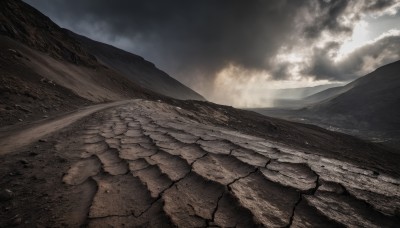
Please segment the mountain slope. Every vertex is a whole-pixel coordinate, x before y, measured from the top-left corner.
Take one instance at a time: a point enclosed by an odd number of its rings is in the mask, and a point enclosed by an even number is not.
[[[328,90],[331,88],[337,87],[341,85],[342,84],[334,83],[336,84],[318,85],[320,86],[305,87],[295,88],[281,89],[271,90],[271,92],[274,96],[275,97],[281,99],[304,99],[307,97],[309,97],[322,91]]]
[[[132,59],[138,59],[129,69],[133,70],[137,68],[138,76],[145,72],[146,79],[158,86],[150,90],[143,86],[139,78],[131,77],[120,70],[105,65],[95,57],[91,50],[71,36],[70,32],[61,28],[54,23],[50,19],[22,1],[2,0],[0,4],[0,67],[1,71],[0,100],[0,125],[7,125],[45,117],[59,112],[73,109],[94,102],[101,102],[134,98],[148,98],[159,99],[162,95],[173,96],[180,99],[203,99],[202,97],[156,68],[150,63],[135,55],[113,48],[114,53],[122,53]],[[99,46],[109,47],[105,44],[95,43]],[[173,93],[166,93],[169,91],[176,91]]]
[[[257,112],[264,115],[300,122],[317,125],[327,129],[342,132],[366,139],[385,144],[398,150],[400,149],[400,76],[400,60],[393,63],[383,66],[368,74],[344,86],[331,88],[305,98],[302,104],[307,104],[314,103],[301,109],[279,109],[269,108],[253,109]]]
[[[180,99],[205,100],[202,96],[193,91],[154,66],[154,64],[145,60],[141,57],[106,44],[92,40],[86,37],[68,31],[69,34],[77,40],[99,60],[103,64],[121,73],[125,76],[139,85],[150,90],[155,91],[161,94],[175,98]]]
[[[324,85],[309,87],[304,87],[296,88],[269,90],[268,94],[273,97],[272,104],[274,108],[293,109],[298,109],[316,102],[313,94],[319,97],[318,94],[322,91],[328,90],[333,87],[337,87],[341,84],[327,84],[329,85]]]
[[[400,129],[400,67],[400,61],[398,61],[379,68],[373,72],[356,80],[340,89],[340,94],[335,93],[334,96],[321,102],[307,108],[307,112],[315,113],[331,117],[330,119],[340,118],[344,122],[362,124],[360,127],[376,130],[396,130]]]
[[[59,112],[75,109],[75,108],[92,103],[126,99],[134,97],[155,97],[159,96],[138,86],[123,76],[112,70],[106,68],[99,64],[94,64],[90,67],[76,64],[63,60],[58,60],[45,53],[38,51],[8,37],[0,35],[0,67],[1,71],[0,76],[1,83],[0,88],[0,103],[1,121],[0,125],[8,125],[49,116]]]
[[[92,65],[96,64],[96,58],[83,49],[79,45],[75,40],[67,35],[59,26],[54,23],[46,16],[27,4],[19,0],[14,1],[8,0],[4,0],[0,2],[0,34],[10,37],[14,40],[18,41],[34,49],[48,54],[52,57],[59,60],[65,60],[72,63],[88,65]]]
[[[350,89],[349,87],[345,86],[341,86],[337,87],[329,88],[327,89],[314,94],[308,96],[302,99],[302,101],[304,101],[308,103],[309,104],[313,104],[326,100],[343,93]]]

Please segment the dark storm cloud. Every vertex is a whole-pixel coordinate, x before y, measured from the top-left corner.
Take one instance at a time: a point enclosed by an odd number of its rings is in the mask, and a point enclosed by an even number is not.
[[[315,14],[314,20],[312,21],[312,25],[305,27],[304,31],[307,38],[315,38],[319,37],[320,33],[327,30],[333,33],[352,33],[352,27],[346,26],[339,22],[340,17],[344,14],[347,8],[349,1],[345,0],[338,0],[328,1],[320,0],[318,1],[312,2],[311,7],[312,12],[309,12]]]
[[[386,10],[399,4],[400,0],[381,0],[359,1],[335,0],[319,0],[311,2],[305,13],[305,18],[310,18],[305,24],[303,31],[304,36],[309,43],[321,41],[320,39],[327,39],[326,37],[330,37],[334,42],[327,41],[323,47],[319,47],[310,45],[312,56],[309,62],[304,62],[304,67],[303,74],[312,76],[316,79],[326,79],[336,81],[345,81],[352,80],[378,67],[400,58],[398,51],[400,47],[399,39],[398,35],[389,35],[369,43],[355,50],[343,59],[338,62],[333,60],[336,56],[342,44],[352,33],[355,25],[361,18],[364,14],[373,14],[378,15]],[[322,36],[325,33],[325,38]]]
[[[354,25],[364,13],[378,13],[399,3],[399,0],[362,0],[358,1],[342,0],[316,0],[309,2],[308,13],[311,18],[312,18],[304,28],[304,33],[307,38],[318,38],[322,32],[328,31],[333,35],[349,35],[352,33]]]
[[[210,77],[230,63],[253,69],[266,69],[267,65],[267,60],[272,57],[294,29],[293,19],[298,9],[303,6],[305,1],[298,0],[294,1],[275,0],[271,1],[253,1],[232,0],[218,1],[212,0],[190,1],[185,0],[163,1],[148,0],[144,1],[120,1],[96,0],[74,1],[68,0],[36,1],[27,1],[42,10],[51,17],[64,24],[77,28],[82,23],[95,26],[101,24],[106,35],[111,39],[122,37],[130,38],[140,44],[146,45],[145,56],[155,60],[162,65],[175,65],[174,73],[181,70],[185,72],[195,69]]]
[[[379,11],[386,8],[391,6],[395,4],[399,0],[378,0],[374,1],[367,1],[366,5],[364,6],[364,10],[375,12],[375,11]]]
[[[191,1],[187,0],[113,0],[25,0],[61,25],[91,38],[121,46],[154,62],[161,68],[185,83],[191,85],[200,82],[211,88],[216,73],[230,64],[251,70],[263,70],[269,72],[275,80],[289,77],[291,67],[290,63],[277,63],[276,56],[281,47],[295,47],[301,45],[313,50],[314,58],[304,64],[307,68],[306,72],[313,74],[316,79],[327,78],[340,80],[353,72],[336,69],[327,53],[338,50],[340,43],[330,46],[326,43],[325,49],[315,48],[315,43],[325,31],[332,36],[349,36],[363,12],[380,12],[394,5],[399,0],[372,0],[368,1],[330,0],[210,0]]]
[[[341,61],[334,63],[327,54],[331,48],[336,48],[333,46],[321,48],[316,48],[314,51],[313,61],[310,66],[304,73],[312,75],[318,75],[320,79],[339,80],[346,81],[351,80],[366,73],[368,73],[378,67],[393,61],[400,59],[400,33],[387,35],[371,43],[369,43],[357,49]]]

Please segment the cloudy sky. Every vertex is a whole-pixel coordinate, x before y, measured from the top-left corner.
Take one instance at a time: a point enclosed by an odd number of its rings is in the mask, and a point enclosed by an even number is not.
[[[96,40],[108,43],[141,56],[155,63],[158,67],[198,92],[211,101],[242,107],[268,106],[273,96],[272,89],[303,87],[350,81],[367,73],[382,65],[400,59],[400,0],[250,0],[119,0],[25,0],[61,26]]]

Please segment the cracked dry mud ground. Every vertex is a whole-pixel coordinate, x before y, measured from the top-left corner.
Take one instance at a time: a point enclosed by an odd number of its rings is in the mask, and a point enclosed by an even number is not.
[[[190,118],[188,111],[164,103],[139,100],[135,100],[128,104],[99,112],[52,138],[58,138],[33,148],[42,148],[34,161],[48,159],[42,167],[42,173],[32,174],[33,170],[20,174],[41,180],[25,197],[25,203],[30,201],[32,208],[24,207],[15,202],[1,208],[5,213],[1,218],[4,224],[15,222],[15,215],[22,219],[21,226],[43,225],[73,227],[82,225],[93,227],[263,227],[395,227],[399,225],[400,191],[400,178],[374,171],[345,162],[281,144],[228,129],[198,122]],[[15,180],[1,183],[18,189],[22,184]],[[54,187],[54,191],[43,194],[40,190]],[[53,157],[41,157],[50,149]],[[13,165],[8,163],[0,171]],[[22,155],[9,155],[19,159]],[[57,171],[52,178],[48,178],[51,173]]]

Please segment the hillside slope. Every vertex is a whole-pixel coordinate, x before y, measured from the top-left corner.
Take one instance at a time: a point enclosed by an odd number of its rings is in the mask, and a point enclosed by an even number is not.
[[[376,130],[396,130],[400,129],[400,67],[400,61],[398,61],[379,68],[373,72],[356,80],[340,89],[340,94],[335,94],[330,98],[307,108],[307,112],[314,113],[325,116],[332,120],[342,121],[345,124],[357,124],[359,127]]]
[[[301,100],[309,104],[313,104],[318,103],[331,98],[335,96],[339,95],[345,92],[350,89],[349,87],[345,86],[339,86],[337,87],[329,88],[314,94],[307,96]]]
[[[313,124],[327,129],[341,132],[377,142],[393,147],[400,151],[400,78],[400,60],[393,63],[383,66],[368,74],[344,86],[331,88],[305,98],[301,104],[312,104],[300,109],[296,109],[262,108],[253,110],[261,114],[274,117],[281,118],[292,121]]]
[[[92,40],[86,37],[74,33],[70,31],[66,31],[77,40],[92,54],[103,64],[119,72],[142,87],[152,90],[164,95],[179,99],[205,100],[203,97],[187,87],[164,72],[156,68],[154,64],[145,60],[141,57],[106,44]]]
[[[156,68],[150,63],[135,55],[113,48],[114,53],[123,53],[131,59],[135,58],[140,60],[129,66],[130,62],[125,65],[132,71],[136,70],[138,77],[131,77],[120,70],[107,66],[90,51],[93,51],[71,36],[69,31],[61,28],[40,12],[20,0],[15,1],[5,0],[0,2],[0,79],[1,83],[0,88],[0,126],[8,125],[49,116],[59,112],[70,110],[86,104],[133,98],[150,98],[157,99],[163,95],[170,96],[180,99],[204,99],[199,95]],[[153,84],[159,86],[149,89],[139,80],[142,75]],[[105,44],[95,43],[100,46],[109,47]],[[175,93],[166,93],[173,90]]]

